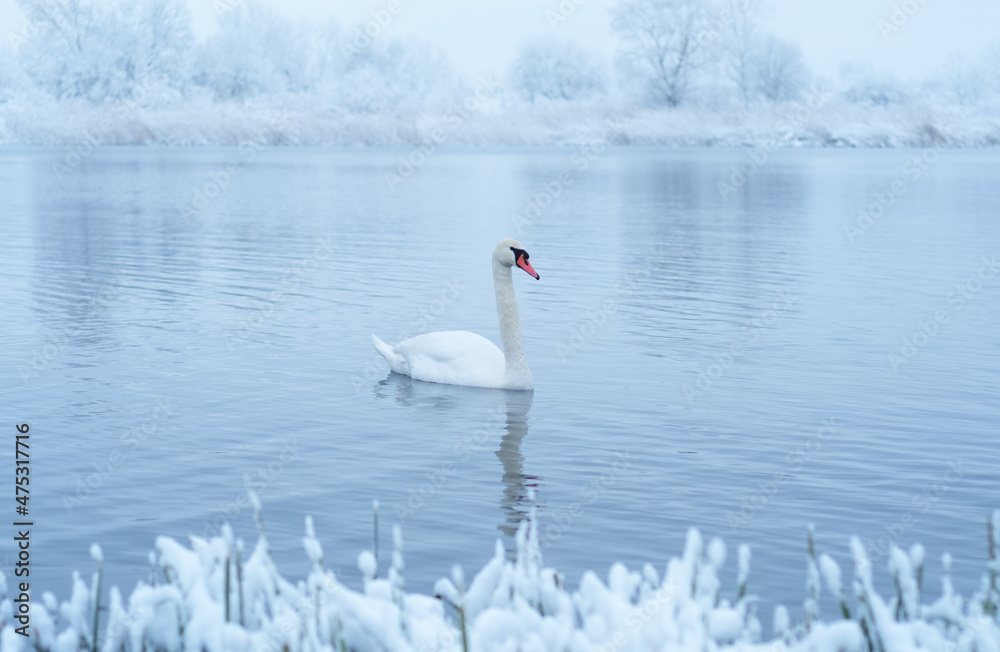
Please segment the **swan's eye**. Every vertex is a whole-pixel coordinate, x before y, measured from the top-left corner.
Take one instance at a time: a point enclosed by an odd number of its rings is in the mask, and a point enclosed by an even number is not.
[[[512,246],[510,248],[513,253],[516,261],[520,256],[523,256],[525,260],[528,260],[530,257],[528,253],[525,250],[516,248]]]

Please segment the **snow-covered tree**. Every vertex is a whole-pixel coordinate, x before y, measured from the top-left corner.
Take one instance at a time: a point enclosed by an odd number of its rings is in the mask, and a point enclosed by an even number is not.
[[[761,0],[725,0],[724,7],[730,18],[726,32],[721,36],[723,53],[722,62],[722,69],[735,86],[741,103],[747,106],[751,103],[757,91],[756,74],[756,65],[757,49],[760,42],[760,26]]]
[[[705,3],[700,0],[622,0],[614,7],[612,27],[621,36],[623,57],[630,69],[640,77],[652,99],[657,103],[672,107],[680,104],[687,98],[693,87],[697,72],[705,66],[707,59],[702,52],[697,51],[696,38],[706,21]]]
[[[364,113],[376,113],[390,111],[417,111],[443,106],[454,99],[456,85],[449,61],[445,54],[421,41],[411,39],[395,40],[375,42],[348,59],[338,82],[335,96],[338,103],[347,110]]]
[[[728,17],[720,54],[721,70],[735,89],[738,101],[746,106],[760,100],[775,102],[793,100],[800,96],[809,82],[810,73],[804,59],[801,48],[762,30],[761,23],[765,7],[762,0],[724,0],[720,8],[721,13]]]
[[[130,20],[133,37],[132,47],[128,49],[128,69],[132,79],[136,82],[147,79],[152,79],[181,90],[189,82],[192,49],[194,44],[192,32],[192,20],[187,4],[178,0],[141,0],[127,5],[131,11]]]
[[[309,84],[306,75],[308,53],[304,46],[305,38],[301,30],[275,11],[256,0],[247,0],[222,15],[218,31],[209,38],[200,49],[194,78],[196,82],[211,89],[218,99],[240,99],[266,94],[270,95],[302,90]]]
[[[87,0],[68,0],[58,3],[45,2],[41,0],[20,0],[19,6],[37,29],[25,43],[18,43],[21,65],[37,86],[59,98],[72,97],[90,97],[103,100],[101,83],[109,81],[107,58],[111,53],[105,40],[118,26],[114,14]]]
[[[12,48],[5,43],[0,42],[0,104],[22,97],[32,84],[19,64],[18,59]]]
[[[138,0],[134,2],[99,3],[88,0],[20,0],[20,6],[37,31],[26,42],[19,44],[19,54],[22,66],[37,86],[58,98],[83,97],[96,101],[133,97],[139,87],[164,86],[183,87],[188,75],[187,58],[192,46],[190,17],[182,0]]]
[[[798,100],[808,85],[810,74],[800,47],[772,35],[765,35],[757,38],[753,49],[752,66],[752,89],[755,95],[771,102],[780,102]]]
[[[986,103],[1000,101],[1000,42],[996,42],[982,51],[969,56],[957,53],[951,54],[939,73],[931,78],[927,84],[928,90],[938,95],[940,101],[955,106],[970,108]]]
[[[991,96],[996,96],[1000,95],[1000,41],[997,41],[987,48],[981,57],[981,65],[987,92]]]
[[[958,54],[952,54],[945,65],[942,80],[942,85],[950,102],[955,105],[965,107],[971,107],[977,104],[990,94],[991,81],[987,72],[986,59],[973,60]]]
[[[598,56],[573,43],[539,40],[523,47],[511,67],[511,86],[529,101],[534,102],[540,99],[573,101],[592,98],[604,94],[606,87],[604,65]]]
[[[876,70],[871,63],[846,63],[841,66],[840,76],[843,95],[849,102],[861,104],[870,104],[878,106],[887,106],[906,103],[910,98],[910,94],[899,80],[892,74]]]
[[[346,63],[344,54],[341,48],[343,35],[339,25],[335,20],[329,20],[312,28],[308,33],[308,59],[304,79],[308,89],[321,95],[327,95],[338,86],[344,73]]]

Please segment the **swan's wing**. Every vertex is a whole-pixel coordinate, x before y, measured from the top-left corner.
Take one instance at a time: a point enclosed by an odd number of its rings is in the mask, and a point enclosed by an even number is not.
[[[504,381],[505,363],[503,353],[494,343],[479,335],[466,331],[445,331],[420,335],[401,342],[392,349],[405,360],[411,377],[415,379],[441,383],[487,387],[500,387]]]

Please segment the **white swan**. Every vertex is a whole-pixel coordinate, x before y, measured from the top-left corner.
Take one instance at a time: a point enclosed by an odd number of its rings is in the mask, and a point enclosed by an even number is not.
[[[538,280],[539,276],[528,261],[529,256],[520,243],[509,238],[500,241],[494,249],[492,261],[496,300],[503,352],[492,342],[477,334],[466,331],[449,331],[428,333],[405,340],[394,346],[388,345],[373,334],[372,338],[376,349],[385,359],[393,371],[420,380],[448,384],[507,389],[529,390],[533,387],[532,378],[525,356],[518,310],[513,285],[511,268],[516,265]]]

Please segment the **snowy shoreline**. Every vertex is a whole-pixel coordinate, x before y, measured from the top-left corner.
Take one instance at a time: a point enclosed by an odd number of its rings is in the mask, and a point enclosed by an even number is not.
[[[83,100],[41,106],[27,102],[0,104],[0,145],[94,147],[103,145],[232,146],[251,144],[297,146],[552,146],[600,143],[617,146],[757,147],[772,151],[786,146],[890,148],[925,147],[990,148],[1000,145],[1000,110],[976,110],[921,106],[865,107],[835,99],[828,101],[762,105],[756,109],[729,108],[710,110],[703,107],[660,109],[568,105],[539,107],[485,105],[479,112],[460,115],[445,109],[439,112],[396,114],[357,113],[294,102],[277,108],[270,104],[195,104],[153,109],[121,103],[99,105]]]
[[[839,566],[828,554],[816,554],[810,533],[803,623],[792,623],[787,608],[778,605],[773,614],[773,639],[765,640],[750,577],[751,551],[745,544],[737,548],[737,588],[725,592],[718,577],[728,553],[720,538],[705,543],[697,530],[690,529],[682,556],[670,559],[663,575],[649,563],[637,573],[616,562],[604,582],[594,572],[585,572],[576,591],[568,590],[560,573],[543,565],[537,531],[523,523],[517,535],[517,561],[507,561],[499,540],[493,557],[467,585],[459,567],[435,585],[435,596],[406,593],[402,535],[394,528],[394,549],[385,578],[378,578],[378,560],[367,550],[357,557],[365,582],[360,592],[347,588],[323,565],[323,549],[307,517],[303,545],[313,567],[306,579],[293,583],[279,575],[263,527],[259,501],[252,497],[261,537],[248,555],[227,524],[220,535],[209,540],[193,537],[189,548],[168,537],[159,537],[150,559],[154,569],[150,582],[139,582],[127,600],[116,586],[102,596],[100,547],[93,546],[90,553],[99,566],[89,586],[75,573],[71,597],[60,605],[50,592],[31,602],[30,639],[17,633],[8,578],[0,579],[0,650],[209,650],[508,650],[639,651],[646,650],[780,652],[791,650],[823,652],[995,652],[1000,646],[1000,511],[993,512],[988,530],[990,560],[978,591],[967,601],[955,592],[950,579],[950,556],[944,554],[941,597],[924,604],[924,549],[916,544],[907,553],[894,546],[887,565],[897,592],[886,601],[872,586],[872,563],[860,541],[852,536],[853,581],[845,589]],[[825,589],[840,606],[839,613],[821,617],[818,598]]]

